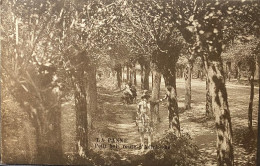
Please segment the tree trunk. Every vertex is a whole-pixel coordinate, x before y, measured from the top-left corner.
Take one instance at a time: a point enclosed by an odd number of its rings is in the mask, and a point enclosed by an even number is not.
[[[159,103],[157,101],[159,100],[160,94],[160,90],[161,78],[161,74],[158,72],[154,70],[153,73],[154,76],[153,83],[154,86],[152,88],[151,105],[151,120],[153,123],[154,119],[153,121],[154,117],[154,113],[155,114],[157,118],[157,122],[160,122],[159,107]]]
[[[259,79],[259,65],[260,65],[258,61],[256,64],[256,67],[254,79],[257,80]]]
[[[185,71],[185,78],[184,76],[185,80],[185,109],[190,109],[191,107],[191,79],[192,73],[191,75],[192,71],[192,64],[191,62],[187,64]]]
[[[203,80],[204,76],[204,68],[203,61],[200,65],[200,80]]]
[[[260,106],[260,89],[259,87],[258,94],[258,132],[259,130],[260,128],[260,108],[259,110]],[[260,163],[260,150],[257,150],[257,158],[256,165],[259,165]],[[258,85],[260,85],[260,67],[259,65],[258,67],[258,79],[259,77],[258,81]],[[258,65],[260,64],[260,57],[259,53],[255,56],[257,56],[257,59]],[[258,141],[257,142],[257,148],[260,149],[260,141]],[[258,140],[260,140],[260,132],[259,132],[258,133],[258,138],[257,136]],[[260,43],[258,43],[258,48],[259,50]]]
[[[135,86],[137,86],[136,74],[136,70],[134,65],[133,72],[133,78],[134,80],[133,81]]]
[[[38,118],[37,118],[33,124],[34,124],[36,135],[36,145],[37,143],[36,152],[37,150],[36,159],[36,164],[61,164],[63,161],[62,149],[61,130],[60,121],[61,123],[61,112],[60,107],[55,109],[47,111],[48,110],[40,110],[36,113],[40,113]]]
[[[175,71],[177,70],[174,69],[172,69],[168,71],[163,74],[164,79],[165,83],[165,87],[169,86],[167,85],[171,85],[175,88],[173,89],[176,89],[176,72]],[[165,76],[170,75],[167,77]],[[175,73],[172,73],[173,71]],[[170,72],[171,70],[172,72]]]
[[[200,69],[199,71],[200,75],[200,80],[202,81],[204,77],[203,73],[204,75],[203,70],[204,69]]]
[[[212,97],[210,93],[209,82],[207,78],[206,79],[206,116],[211,118],[212,117],[213,117],[212,102]]]
[[[145,68],[144,83],[144,88],[145,90],[149,90],[149,80],[150,68],[150,64],[148,62],[145,64]]]
[[[222,61],[220,55],[221,54],[216,54],[212,52],[213,55],[204,56],[204,65],[206,69],[207,73],[207,77],[209,84],[210,93],[212,97],[212,106],[213,112],[215,116],[215,121],[217,133],[217,151],[218,165],[233,165],[234,158],[233,154],[232,137],[232,129],[230,113],[228,102],[227,91],[225,85],[225,81]]]
[[[167,104],[169,116],[169,128],[170,130],[174,130],[176,132],[177,136],[180,136],[180,124],[179,119],[178,104],[177,100],[176,81],[176,73],[175,64],[172,64],[171,68],[164,72],[164,74],[163,74],[165,82],[167,95]]]
[[[252,116],[253,108],[254,92],[254,82],[255,66],[254,60],[253,57],[250,61],[249,66],[249,70],[250,74],[249,77],[250,88],[251,86],[250,95],[249,105],[248,112],[248,127],[250,131],[253,131],[252,126]]]
[[[231,76],[231,62],[226,62],[226,70],[227,78],[230,82]]]
[[[141,69],[141,89],[144,90],[145,89],[144,86],[144,66],[141,64],[140,63]]]
[[[19,85],[15,85],[17,91],[14,91],[14,96],[16,100],[27,114],[32,124],[35,129],[36,143],[36,148],[35,163],[29,163],[32,164],[56,164],[54,165],[62,164],[63,160],[62,148],[61,129],[61,104],[58,95],[51,91],[54,90],[48,86],[44,83],[44,86],[40,86],[44,82],[39,82],[41,83],[34,85],[34,90],[32,90],[27,93],[18,89]],[[47,80],[46,77],[38,76],[33,79],[40,80]],[[21,97],[21,92],[24,92]],[[31,100],[33,96],[34,100]]]
[[[127,82],[129,82],[130,77],[129,66],[127,64]]]
[[[237,74],[236,72],[237,77],[237,81],[240,82],[241,74],[241,62],[238,62],[237,67],[237,72],[236,70]]]
[[[87,86],[86,90],[87,110],[87,114],[88,120],[87,118],[88,126],[88,135],[90,136],[91,131],[93,127],[92,124],[92,116],[96,113],[97,107],[97,95],[96,78],[96,66],[92,64],[88,67],[87,76]],[[119,80],[120,78],[121,73],[117,74],[118,77],[119,75]],[[121,84],[121,80],[120,79],[120,84]],[[120,67],[119,69],[121,69]],[[119,71],[120,73],[120,70]]]
[[[251,88],[250,95],[249,105],[248,112],[248,126],[250,131],[252,131],[252,117],[253,107],[254,91],[254,76],[251,75],[249,79],[250,84]]]
[[[116,68],[117,80],[117,84],[119,89],[120,88],[121,90],[122,80],[122,69],[121,65],[118,65]]]
[[[178,70],[178,77],[181,78],[182,78],[182,67],[180,66]]]
[[[125,66],[122,66],[122,81],[125,82]]]
[[[74,88],[75,94],[74,92],[75,99],[76,119],[76,141],[77,145],[76,150],[77,148],[77,154],[82,157],[85,158],[87,153],[88,147],[88,116],[87,109],[86,92],[85,83],[83,79],[84,77],[84,71],[76,71],[78,72],[74,82],[75,87]]]
[[[130,68],[129,75],[129,81],[132,85],[133,81],[133,73],[132,68]]]
[[[153,89],[154,80],[154,76],[153,72],[151,72],[152,80],[152,87]]]
[[[120,83],[124,82],[124,66],[121,65],[121,76],[122,80],[121,78],[122,82]]]

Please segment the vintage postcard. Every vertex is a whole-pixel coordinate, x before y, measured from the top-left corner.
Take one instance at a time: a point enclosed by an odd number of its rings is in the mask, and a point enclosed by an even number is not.
[[[216,165],[221,166],[257,166],[257,147],[259,103],[260,43],[260,7],[259,1],[183,0],[1,0],[1,19],[0,29],[1,67],[1,164],[71,165],[130,166],[212,166]]]

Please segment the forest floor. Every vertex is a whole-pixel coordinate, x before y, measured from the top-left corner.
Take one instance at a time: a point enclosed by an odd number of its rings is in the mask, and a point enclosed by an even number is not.
[[[140,140],[135,121],[137,106],[136,104],[127,105],[122,103],[120,99],[122,91],[98,87],[98,109],[93,120],[93,129],[91,135],[90,141],[92,148],[96,151],[109,152],[113,151],[119,155],[121,160],[131,160],[130,156],[142,154],[140,150],[129,146],[132,145],[140,145]],[[187,133],[191,136],[193,144],[197,145],[200,153],[199,156],[198,165],[216,165],[216,137],[214,120],[205,117],[205,82],[198,79],[192,79],[192,108],[189,110],[184,110],[184,94],[185,92],[184,79],[177,79],[177,87],[178,101],[180,113],[180,123],[182,133]],[[237,84],[235,80],[226,83],[228,95],[228,99],[231,113],[232,122],[235,165],[254,165],[256,149],[257,135],[257,123],[258,97],[259,88],[255,86],[255,91],[253,119],[254,134],[249,134],[247,126],[247,114],[250,90],[250,86]],[[27,116],[19,107],[11,101],[5,101],[3,105],[6,109],[2,110],[2,142],[3,158],[10,163],[22,163],[27,160],[29,162],[35,152],[36,141],[35,141],[34,130],[29,121]],[[72,100],[63,104],[61,123],[62,129],[62,140],[63,150],[68,157],[76,152],[75,133],[76,129],[74,105]],[[161,122],[155,124],[154,135],[154,141],[159,139],[167,132],[168,124],[168,114],[165,101],[160,104],[160,112]],[[163,81],[161,87],[161,98],[165,93],[165,89]],[[138,95],[137,101],[140,101],[141,90],[137,85]],[[114,145],[118,144],[120,148],[110,147],[110,144]],[[108,147],[101,147],[100,144],[106,144]],[[124,140],[119,140],[112,142],[113,138]],[[122,148],[124,144],[127,148]],[[103,139],[104,143],[99,141]]]
[[[120,154],[122,159],[127,159],[128,154],[133,154],[137,155],[142,153],[139,149],[123,148],[123,145],[136,145],[140,144],[140,140],[135,121],[137,106],[136,104],[125,105],[119,100],[122,94],[119,90],[114,91],[101,88],[98,93],[99,109],[102,112],[98,118],[98,120],[94,120],[94,131],[92,139],[92,145],[95,150],[102,150],[100,151],[112,150],[116,151]],[[184,94],[185,90],[184,81],[181,79],[177,79],[177,90],[180,114],[181,131],[190,135],[194,143],[199,147],[200,155],[198,162],[204,165],[216,165],[216,141],[215,124],[213,119],[210,119],[205,116],[205,82],[200,80],[192,79],[192,108],[189,110],[184,110]],[[254,165],[256,149],[256,136],[258,101],[258,87],[255,88],[255,93],[253,118],[254,134],[249,134],[247,126],[247,113],[250,87],[245,85],[239,85],[232,82],[227,82],[228,99],[231,113],[234,139],[234,147],[235,165]],[[167,131],[168,125],[168,113],[165,101],[160,106],[160,112],[161,122],[157,122],[155,125],[154,140],[158,140]],[[119,148],[112,147],[108,146],[111,142],[112,138],[120,138],[124,140],[123,142],[119,143]],[[103,143],[97,141],[97,138],[104,139],[103,145],[104,143],[108,147],[98,147]],[[165,93],[164,83],[162,83],[161,92],[161,98]],[[140,102],[140,94],[136,100]],[[142,92],[138,87],[138,94]]]

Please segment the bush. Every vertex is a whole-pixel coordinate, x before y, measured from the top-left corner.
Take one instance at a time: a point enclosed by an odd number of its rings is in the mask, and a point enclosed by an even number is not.
[[[179,166],[196,165],[196,160],[197,160],[199,156],[199,152],[197,146],[192,143],[191,137],[187,134],[182,134],[182,136],[178,138],[174,133],[170,132],[165,135],[162,139],[153,143],[152,146],[158,146],[162,148],[160,148],[154,149],[145,154],[144,157],[143,161],[139,161],[145,166],[157,166],[161,165],[168,166],[172,165],[175,166],[175,165]]]
[[[160,165],[167,166],[181,166],[196,165],[196,161],[199,157],[199,152],[197,146],[193,145],[191,138],[188,134],[183,134],[179,137],[172,133],[167,133],[163,138],[157,141],[152,143],[153,150],[152,148],[149,152],[139,155],[127,154],[123,155],[127,158],[123,159],[122,160],[122,156],[118,152],[114,151],[98,152],[90,151],[88,155],[87,159],[77,156],[72,159],[68,160],[66,164],[72,164],[89,165],[116,166],[138,165],[147,166],[162,166]]]

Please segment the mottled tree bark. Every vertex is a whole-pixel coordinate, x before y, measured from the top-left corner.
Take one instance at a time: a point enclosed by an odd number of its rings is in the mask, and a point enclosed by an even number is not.
[[[120,64],[116,66],[115,71],[116,69],[117,78],[117,82],[118,88],[122,89],[121,88],[122,82],[122,68]]]
[[[251,60],[250,58],[248,65],[249,65],[249,76],[248,80],[249,78],[250,88],[250,97],[249,101],[248,116],[248,127],[250,131],[254,130],[252,128],[252,116],[253,108],[254,92],[254,80],[255,68],[255,64],[253,56]]]
[[[135,86],[137,86],[136,73],[135,65],[134,64],[133,71],[133,82]]]
[[[234,164],[233,148],[232,141],[233,134],[232,133],[232,126],[229,107],[228,102],[227,91],[225,85],[225,77],[223,68],[223,64],[221,59],[221,55],[223,47],[223,25],[221,21],[221,16],[212,17],[208,18],[206,23],[204,17],[200,17],[205,14],[203,12],[199,12],[200,16],[195,14],[196,18],[197,24],[194,24],[194,31],[188,31],[182,27],[178,28],[186,41],[191,44],[190,51],[193,56],[200,56],[202,57],[209,85],[210,94],[212,97],[212,106],[213,112],[215,116],[215,121],[217,137],[217,164],[220,166],[228,165],[229,166],[233,166]],[[220,9],[220,5],[215,5],[214,10]],[[197,9],[198,5],[193,9]]]
[[[227,91],[225,85],[225,81],[222,61],[220,55],[221,54],[215,54],[215,51],[213,54],[214,55],[204,56],[204,62],[207,73],[207,77],[209,85],[210,93],[212,96],[212,108],[215,116],[215,120],[217,135],[217,153],[218,165],[233,165],[234,158],[233,154],[232,137],[232,129],[230,113],[228,102]]]
[[[122,66],[122,80],[124,83],[126,78],[125,77],[125,66]]]
[[[141,69],[141,89],[144,90],[144,66],[141,64],[140,63]]]
[[[153,118],[154,120],[154,114],[156,115],[158,123],[159,121],[160,123],[159,107],[159,103],[157,101],[159,100],[160,92],[161,77],[161,73],[160,73],[155,70],[153,72],[154,77],[153,82],[154,87],[153,85],[152,89],[151,104],[151,120],[154,121]]]
[[[185,72],[185,78],[184,76],[185,80],[185,109],[190,109],[191,107],[191,85],[192,69],[193,65],[192,62],[189,62],[186,67]]]
[[[150,64],[148,61],[145,65],[144,76],[144,88],[145,90],[149,90],[149,82],[150,68]]]
[[[132,66],[129,71],[129,81],[132,85],[133,83],[133,73]]]
[[[121,78],[122,81],[121,84],[124,80],[124,66],[121,65],[121,76],[122,80]]]
[[[87,109],[86,92],[85,83],[83,79],[84,77],[84,71],[80,70],[81,71],[77,71],[74,81],[74,95],[75,99],[76,119],[76,139],[77,147],[76,145],[77,153],[78,155],[85,158],[88,150],[88,116]]]
[[[206,77],[206,116],[209,117],[213,117],[212,100],[212,97],[210,93],[209,81]]]
[[[176,70],[174,66],[170,66],[172,67],[167,71],[164,72],[163,75],[165,83],[165,87],[167,87],[169,85],[173,86],[175,90],[176,88]],[[168,76],[168,77],[165,76],[169,75]]]
[[[259,65],[260,65],[258,61],[256,64],[256,67],[254,79],[257,80],[259,79]]]
[[[127,74],[126,72],[127,76],[127,82],[129,82],[130,76],[129,66],[127,64],[126,68],[127,66]]]
[[[258,70],[258,85],[260,85],[260,65],[259,67],[260,63],[260,56],[259,51],[260,47],[260,43],[259,41],[257,46],[258,52],[259,53],[255,56],[257,56]],[[258,130],[258,132],[260,128],[260,108],[259,110],[260,106],[260,87],[258,90],[258,119],[257,117],[258,123],[257,128]],[[259,165],[260,163],[260,150],[257,150],[257,152],[256,159],[257,157],[256,165]],[[260,149],[260,141],[258,141],[257,140],[257,148]],[[258,140],[260,139],[260,132],[259,132],[258,133],[257,136]]]
[[[152,80],[152,87],[153,89],[154,80],[154,76],[153,72],[151,72]]]
[[[91,130],[93,126],[92,125],[92,116],[96,113],[97,107],[97,95],[96,78],[96,66],[92,64],[88,67],[87,76],[87,82],[86,91],[87,109],[87,114],[88,120],[87,118],[88,126],[88,134],[90,137]],[[119,77],[120,79],[120,75],[121,75],[120,73]],[[120,69],[122,68],[118,68]],[[118,70],[120,71],[122,70]],[[118,74],[117,75],[118,77]]]
[[[176,84],[176,73],[175,64],[171,64],[173,65],[168,67],[171,67],[166,71],[163,74],[165,82],[167,95],[167,104],[169,115],[169,129],[175,131],[178,137],[179,135],[180,137],[180,125],[178,107],[177,97]]]
[[[258,127],[257,125],[258,130],[258,132],[260,128],[260,108],[259,110],[260,106],[260,89],[259,87],[258,94]],[[259,165],[260,163],[260,150],[257,150],[257,155],[256,159],[257,157],[256,165]],[[260,66],[258,66],[258,78],[259,78],[258,81],[258,85],[260,85]],[[260,58],[259,51],[257,55],[256,54],[257,58],[258,65],[260,64]],[[260,149],[260,141],[257,141],[257,148]],[[258,133],[258,140],[260,140],[260,132],[259,132]],[[258,50],[260,47],[260,43],[258,43]]]

